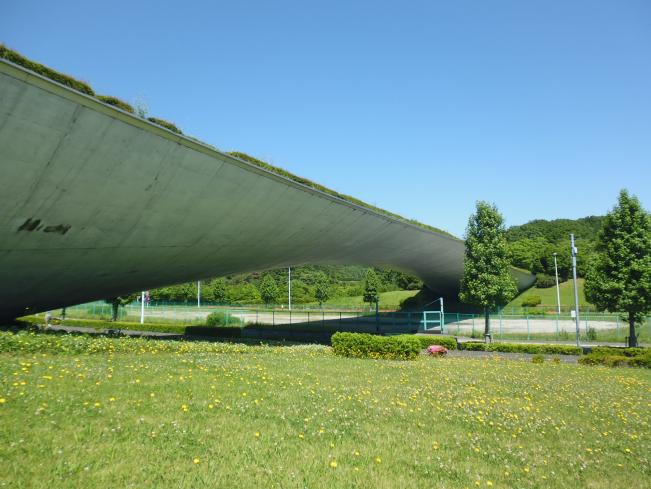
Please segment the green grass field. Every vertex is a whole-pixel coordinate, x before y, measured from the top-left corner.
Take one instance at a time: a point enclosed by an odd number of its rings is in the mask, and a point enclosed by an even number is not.
[[[533,296],[541,296],[542,305],[547,307],[552,310],[556,310],[557,301],[556,286],[542,289],[540,288],[532,287],[519,295],[508,304],[505,309],[521,307],[521,302],[528,297]],[[562,308],[566,311],[574,308],[574,297],[573,282],[570,280],[559,284],[560,294],[560,300]],[[594,310],[594,307],[586,301],[584,291],[584,279],[577,279],[579,291],[579,304],[581,308],[589,306]]]
[[[408,298],[415,296],[419,291],[417,290],[401,290],[397,291],[393,291],[380,293],[380,299],[379,304],[381,309],[397,309],[402,301]],[[325,303],[330,306],[355,307],[369,306],[363,300],[363,296],[355,296],[351,297],[339,297],[331,299]]]
[[[127,487],[286,488],[506,487],[649,488],[651,439],[651,371],[638,369],[614,369],[547,363],[542,365],[497,359],[423,358],[410,362],[359,360],[334,357],[326,346],[251,346],[222,343],[190,343],[30,334],[0,333],[0,485],[10,487],[49,488]]]

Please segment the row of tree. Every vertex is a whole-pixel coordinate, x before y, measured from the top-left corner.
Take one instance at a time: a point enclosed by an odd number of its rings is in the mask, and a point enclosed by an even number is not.
[[[288,295],[288,284],[287,269],[283,268],[260,273],[243,274],[207,280],[201,282],[201,301],[208,303],[235,304],[269,304],[286,302]],[[331,298],[361,296],[364,292],[367,268],[359,266],[301,266],[292,269],[292,302],[296,304],[322,304]],[[395,270],[376,268],[374,272],[379,292],[398,290],[419,290],[423,283],[415,277]],[[191,282],[150,290],[150,296],[153,301],[172,302],[195,302],[197,298],[197,282]]]
[[[586,283],[585,288],[586,298],[602,310],[624,313],[629,326],[629,346],[637,346],[636,326],[651,312],[651,217],[642,207],[637,198],[622,189],[616,206],[603,220],[594,245],[590,250],[589,259],[584,263]],[[506,305],[517,293],[517,288],[509,270],[512,257],[502,216],[494,205],[478,201],[475,213],[470,217],[465,236],[466,248],[464,262],[464,270],[459,297],[462,302],[480,307],[485,311],[485,334],[490,333],[489,310]],[[566,247],[558,252],[558,257],[563,264],[563,273],[568,274],[565,267],[569,253]],[[542,236],[525,237],[520,240],[538,240]]]

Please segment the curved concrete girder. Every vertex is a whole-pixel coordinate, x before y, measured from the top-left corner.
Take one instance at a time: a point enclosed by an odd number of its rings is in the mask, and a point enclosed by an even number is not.
[[[173,133],[9,63],[0,61],[0,289],[0,316],[14,316],[200,278],[303,264],[355,264],[388,266],[418,275],[431,289],[450,296],[457,293],[463,266],[463,244],[460,240],[334,197],[237,159],[188,138]],[[513,270],[521,289],[530,285],[534,278],[527,272]]]

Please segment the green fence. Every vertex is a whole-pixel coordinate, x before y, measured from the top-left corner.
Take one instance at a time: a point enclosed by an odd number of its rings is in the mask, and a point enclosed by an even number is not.
[[[295,309],[206,305],[199,307],[195,304],[150,304],[144,308],[144,330],[147,324],[203,325],[211,312],[220,311],[225,317],[227,326],[231,317],[236,325],[256,325],[272,326],[281,329],[291,329],[311,331],[342,331],[379,332],[385,334],[412,333],[423,331],[423,312],[380,312],[377,316],[373,311],[318,309]],[[574,341],[576,333],[575,321],[570,314],[528,313],[509,313],[505,310],[490,315],[490,330],[494,340]],[[629,335],[627,324],[616,314],[580,311],[580,338],[582,342],[603,342],[624,343]],[[435,328],[435,332],[464,337],[484,338],[484,316],[475,314],[445,313],[443,328]],[[66,308],[66,318],[110,320],[112,312],[111,305],[99,301]],[[140,323],[141,305],[134,303],[119,309],[119,320]],[[651,343],[651,318],[636,329],[640,342]],[[60,315],[61,311],[55,311],[55,315]]]

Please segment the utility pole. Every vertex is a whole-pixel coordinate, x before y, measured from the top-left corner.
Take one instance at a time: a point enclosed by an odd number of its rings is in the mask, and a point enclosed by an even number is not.
[[[571,242],[572,268],[573,266],[573,281],[574,289],[575,309],[576,333],[576,339],[577,347],[580,346],[580,329],[579,306],[578,292],[577,281],[577,263],[576,258],[578,251],[576,247],[575,248],[574,234],[570,234]]]
[[[556,289],[557,295],[557,312],[560,317],[561,312],[560,297],[559,280],[558,276],[557,259],[557,253],[553,253],[554,260],[555,266]]]
[[[291,310],[291,267],[288,267],[288,310],[292,311]]]
[[[197,283],[197,307],[200,308],[201,306],[201,301],[200,297],[201,293],[201,283],[199,280]]]

